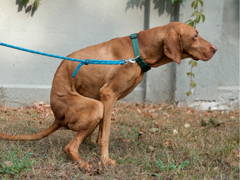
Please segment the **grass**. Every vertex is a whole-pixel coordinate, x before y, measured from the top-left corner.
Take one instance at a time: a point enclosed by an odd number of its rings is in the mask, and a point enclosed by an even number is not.
[[[34,163],[34,161],[30,159],[31,154],[29,153],[26,154],[22,152],[10,151],[11,152],[7,152],[7,154],[1,158],[0,169],[0,174],[7,174],[11,175],[16,176],[22,171],[30,170],[30,168]],[[22,155],[23,153],[23,157],[21,157]],[[17,154],[18,152],[19,156]]]
[[[0,179],[63,179],[110,180],[114,179],[129,180],[181,179],[239,179],[239,161],[240,157],[239,136],[239,110],[231,111],[199,111],[189,108],[163,104],[156,105],[152,104],[140,104],[118,103],[113,111],[110,154],[113,159],[117,160],[118,165],[114,168],[109,168],[104,170],[98,165],[99,159],[99,147],[86,141],[80,148],[80,153],[84,159],[90,162],[98,171],[91,174],[85,174],[77,167],[61,149],[70,141],[74,134],[73,132],[66,130],[60,130],[46,138],[35,142],[19,142],[0,140]],[[14,109],[8,108],[0,108],[0,132],[5,132],[13,134],[28,133],[33,133],[50,125],[53,120],[53,115],[48,107],[39,106],[33,107]],[[93,136],[96,138],[96,131]]]

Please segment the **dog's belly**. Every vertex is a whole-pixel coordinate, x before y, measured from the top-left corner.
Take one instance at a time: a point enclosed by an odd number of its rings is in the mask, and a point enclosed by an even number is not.
[[[76,90],[80,95],[98,100],[100,100],[100,89],[104,87],[105,88],[110,88],[115,95],[120,99],[124,97],[130,93],[139,83],[142,79],[143,75],[141,71],[141,70],[137,64],[127,64],[123,66],[86,66],[79,73],[78,79],[77,79],[75,84],[74,85]]]
[[[91,84],[83,84],[81,85],[76,88],[77,92],[83,96],[90,98],[92,98],[98,100],[99,100],[100,96],[99,95],[99,91],[102,86],[101,85],[97,86],[96,85],[96,84],[91,86]]]

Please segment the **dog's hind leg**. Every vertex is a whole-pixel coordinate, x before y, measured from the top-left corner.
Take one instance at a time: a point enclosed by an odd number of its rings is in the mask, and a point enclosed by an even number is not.
[[[78,162],[80,167],[81,168],[87,170],[85,171],[90,171],[91,167],[91,165],[90,165],[81,158],[78,152],[79,147],[85,138],[93,132],[100,121],[103,117],[103,104],[99,101],[81,96],[76,97],[76,95],[74,99],[69,98],[69,100],[68,104],[70,104],[65,117],[66,126],[70,129],[74,131],[77,131],[77,135],[65,146],[64,151],[69,154],[72,159],[73,160]]]
[[[87,171],[90,171],[91,169],[91,165],[83,160],[81,158],[78,152],[78,149],[80,145],[84,139],[88,134],[88,132],[86,131],[82,131],[78,133],[77,134],[77,135],[65,146],[64,151],[69,154],[72,160],[78,162],[81,169],[83,169]]]

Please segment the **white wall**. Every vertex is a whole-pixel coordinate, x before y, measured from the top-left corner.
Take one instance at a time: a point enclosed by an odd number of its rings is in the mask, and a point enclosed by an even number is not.
[[[0,0],[0,41],[32,49],[62,55],[66,55],[81,48],[108,40],[114,37],[126,35],[143,29],[143,11],[138,9],[125,10],[126,6],[127,0],[120,1],[116,0],[111,1],[107,0],[96,1],[94,0],[73,0],[69,1],[63,0],[52,1],[46,0],[42,0],[39,8],[33,17],[23,11],[17,12],[17,7],[14,0]],[[49,101],[49,92],[53,75],[60,61],[59,60],[10,49],[4,47],[0,47],[1,60],[0,61],[0,77],[1,97],[5,97],[1,102],[10,105],[27,105],[37,101]]]
[[[209,62],[199,62],[197,68],[194,68],[195,78],[197,85],[192,96],[188,97],[185,94],[189,87],[189,80],[186,76],[186,72],[190,72],[190,66],[188,65],[188,61],[183,62],[181,65],[177,66],[176,96],[176,100],[182,104],[186,104],[199,107],[204,109],[208,108],[217,109],[225,109],[229,107],[239,107],[239,95],[240,91],[239,70],[239,0],[214,0],[208,1],[204,0],[204,13],[206,16],[206,21],[203,23],[198,25],[197,28],[202,36],[217,46],[218,50],[214,57]],[[191,14],[191,10],[189,8],[191,1],[188,0],[185,6],[181,6],[181,20],[185,19]]]
[[[63,0],[42,0],[39,8],[33,17],[23,12],[19,12],[14,0],[0,0],[0,41],[36,50],[62,55],[66,55],[74,51],[87,46],[105,41],[118,36],[124,36],[143,29],[144,20],[143,9],[130,9],[126,11],[127,0],[103,0],[99,1],[93,0],[73,0],[69,1]],[[145,87],[146,93],[146,100],[152,102],[168,102],[175,100],[182,104],[192,105],[197,102],[205,102],[223,105],[224,103],[237,105],[239,95],[239,4],[238,0],[213,0],[209,1],[205,0],[204,14],[206,15],[206,22],[198,26],[201,35],[217,46],[219,50],[211,61],[199,64],[195,70],[197,86],[193,96],[187,97],[185,94],[189,87],[189,82],[186,74],[189,70],[188,62],[184,61],[181,65],[176,65],[176,75],[174,64],[170,64],[156,68],[147,73],[146,82],[146,86],[142,85],[138,86],[133,93],[127,97],[128,100],[139,101],[143,100]],[[60,61],[56,59],[30,54],[10,49],[0,46],[0,105],[4,104],[10,106],[29,105],[34,102],[39,101],[49,102],[49,92],[53,75]],[[153,27],[166,24],[170,21],[170,15],[165,12],[160,16],[151,3],[150,23],[150,27]],[[188,19],[192,11],[190,7],[191,0],[186,0],[180,11],[180,20],[184,22]]]

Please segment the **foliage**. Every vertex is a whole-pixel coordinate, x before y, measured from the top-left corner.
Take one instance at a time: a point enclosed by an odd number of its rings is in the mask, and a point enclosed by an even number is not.
[[[177,166],[175,163],[172,163],[164,164],[162,160],[158,159],[156,162],[156,166],[158,167],[160,171],[168,171],[173,170],[175,171],[184,169],[185,167],[189,165],[189,161],[187,160],[184,161]]]
[[[30,168],[33,164],[35,162],[30,159],[31,155],[31,153],[27,153],[21,158],[20,159],[15,151],[11,151],[4,157],[3,158],[1,163],[0,161],[0,174],[5,174],[16,175],[20,173],[20,172],[24,170],[28,170],[32,169]]]
[[[22,11],[24,8],[25,12],[26,13],[30,13],[31,15],[32,16],[33,16],[35,12],[38,8],[40,4],[40,1],[42,0],[16,0],[16,4],[18,5],[18,11]]]
[[[193,0],[191,4],[191,8],[193,9],[193,12],[190,18],[186,23],[194,27],[196,27],[197,24],[205,21],[205,15],[203,13],[203,6],[204,4],[203,0]],[[193,72],[193,68],[197,66],[198,65],[196,61],[194,60],[190,60],[189,62],[190,68],[190,72],[188,72],[186,73],[189,78],[190,78],[189,89],[186,93],[187,96],[189,96],[193,94],[194,89],[197,85],[195,81],[194,82],[195,74]]]
[[[127,9],[132,8],[136,8],[134,7],[142,9],[144,6],[146,1],[150,1],[148,0],[128,0],[127,5]],[[162,5],[163,7],[165,3],[169,3],[173,4],[177,3],[181,3],[184,1],[182,0],[153,0],[154,7],[156,7],[161,8],[158,6]]]
[[[203,23],[205,20],[205,15],[203,13],[203,9],[202,9],[204,4],[203,1],[204,0],[194,0],[191,4],[191,6],[193,10],[192,16],[191,17],[186,23],[194,27],[196,27],[196,25],[202,21]]]
[[[152,0],[153,6],[154,9],[158,11],[159,16],[161,15],[165,12],[167,12],[169,14],[173,14],[174,9],[173,6],[174,4],[181,3],[184,1],[182,0]],[[133,8],[137,8],[141,9],[144,8],[145,5],[147,1],[152,1],[150,0],[128,0],[126,8],[126,10]]]

